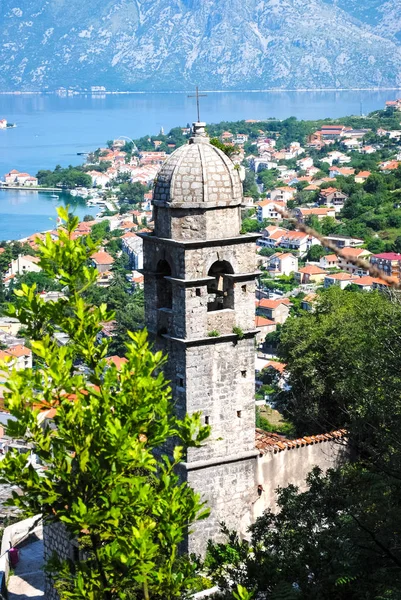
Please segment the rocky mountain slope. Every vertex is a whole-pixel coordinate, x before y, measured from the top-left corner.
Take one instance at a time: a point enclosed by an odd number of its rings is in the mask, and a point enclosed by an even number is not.
[[[94,85],[104,85],[109,89],[132,90],[179,90],[191,88],[196,84],[208,89],[320,88],[392,86],[401,85],[401,42],[397,37],[399,21],[393,16],[401,13],[400,0],[387,0],[390,10],[384,11],[378,0],[368,0],[364,12],[358,9],[359,0],[190,0],[43,0],[3,0],[0,4],[0,89],[55,89],[61,86],[84,88]]]

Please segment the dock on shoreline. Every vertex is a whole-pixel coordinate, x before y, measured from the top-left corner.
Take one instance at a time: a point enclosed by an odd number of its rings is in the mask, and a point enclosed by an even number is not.
[[[33,191],[52,192],[66,193],[68,190],[63,188],[51,187],[29,186],[7,185],[0,185],[0,191],[3,190]]]

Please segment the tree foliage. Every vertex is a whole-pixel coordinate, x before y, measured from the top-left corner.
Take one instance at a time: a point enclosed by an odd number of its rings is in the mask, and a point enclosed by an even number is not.
[[[165,599],[182,598],[193,587],[194,569],[187,556],[177,553],[190,523],[208,513],[196,493],[178,478],[176,467],[183,459],[186,447],[198,445],[208,436],[208,428],[201,425],[199,414],[179,419],[174,415],[170,389],[162,373],[164,358],[160,352],[152,353],[145,331],[132,334],[126,348],[126,363],[119,368],[106,360],[110,347],[110,340],[97,341],[103,323],[113,319],[115,315],[102,304],[96,305],[85,302],[82,294],[96,282],[96,271],[87,266],[89,257],[97,247],[90,237],[73,240],[78,218],[69,218],[65,210],[59,208],[59,215],[66,221],[65,228],[59,230],[59,241],[53,242],[49,235],[40,246],[40,266],[49,277],[56,278],[66,291],[66,298],[45,304],[34,287],[23,284],[17,292],[19,304],[10,306],[9,314],[19,319],[30,337],[37,364],[36,370],[13,371],[6,385],[5,397],[8,409],[18,420],[9,423],[9,436],[29,440],[45,469],[40,475],[27,461],[28,454],[8,453],[1,464],[1,480],[22,489],[22,496],[14,492],[12,502],[28,515],[42,513],[46,524],[62,522],[69,537],[77,539],[81,551],[79,560],[62,562],[55,557],[48,566],[53,576],[62,599]],[[57,331],[65,332],[71,341],[60,348],[52,335]],[[54,428],[46,420],[41,422],[40,414],[54,408]],[[170,441],[171,455],[164,455],[159,451]],[[88,377],[75,368],[77,361],[89,371]]]

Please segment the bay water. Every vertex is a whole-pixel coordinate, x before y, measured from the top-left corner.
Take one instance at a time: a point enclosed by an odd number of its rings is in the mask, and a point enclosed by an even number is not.
[[[185,126],[196,119],[195,100],[186,93],[144,94],[81,95],[61,97],[56,95],[0,95],[0,117],[16,124],[16,128],[0,131],[0,178],[12,168],[35,175],[39,169],[53,169],[58,163],[62,166],[81,164],[83,159],[77,153],[90,151],[105,144],[107,140],[121,137],[136,138],[148,134],[157,134],[163,126],[165,132],[175,126]],[[397,98],[397,91],[374,91],[253,92],[208,92],[206,97],[201,98],[201,119],[207,122],[232,121],[246,119],[286,118],[292,116],[302,119],[332,118],[369,112],[383,107],[386,100]],[[19,238],[53,227],[51,219],[55,219],[55,207],[57,200],[42,192],[0,191],[0,240]],[[92,212],[83,205],[75,204],[75,210],[81,215]],[[60,203],[71,201],[71,197],[60,196]]]

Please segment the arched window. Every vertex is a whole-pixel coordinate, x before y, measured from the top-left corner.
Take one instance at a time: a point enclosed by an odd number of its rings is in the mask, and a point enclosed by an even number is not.
[[[160,260],[157,265],[157,308],[163,308],[172,309],[172,285],[170,281],[165,277],[171,276],[171,268],[169,264],[166,260]]]
[[[209,270],[208,276],[215,278],[207,284],[208,298],[208,311],[215,311],[225,309],[234,309],[234,291],[232,278],[227,276],[234,272],[229,262],[225,261],[216,261]]]

